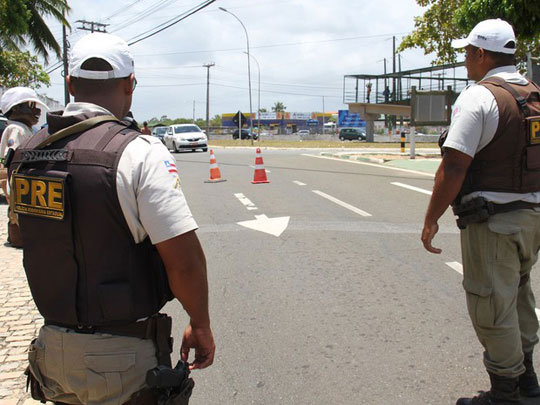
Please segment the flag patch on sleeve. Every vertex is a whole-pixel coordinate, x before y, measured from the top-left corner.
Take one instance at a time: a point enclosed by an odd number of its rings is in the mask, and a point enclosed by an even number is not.
[[[168,172],[174,175],[178,175],[177,169],[175,164],[172,162],[168,160],[164,161],[164,163],[168,171]]]

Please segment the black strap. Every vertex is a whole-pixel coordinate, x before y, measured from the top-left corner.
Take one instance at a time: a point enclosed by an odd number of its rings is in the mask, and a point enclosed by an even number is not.
[[[533,209],[537,207],[540,207],[540,203],[534,203],[523,201],[515,201],[510,203],[502,204],[490,204],[489,209],[491,215],[513,211],[523,209]]]
[[[498,86],[503,88],[511,94],[517,102],[520,109],[523,113],[525,117],[528,117],[532,114],[527,104],[527,99],[519,94],[516,90],[503,79],[495,76],[482,81],[482,83],[490,83]]]

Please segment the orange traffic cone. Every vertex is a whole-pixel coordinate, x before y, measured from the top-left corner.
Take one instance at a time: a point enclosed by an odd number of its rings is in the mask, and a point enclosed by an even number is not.
[[[256,153],[256,159],[255,166],[254,179],[252,182],[253,184],[266,183],[270,183],[267,179],[266,172],[264,166],[263,159],[261,155],[261,151],[260,148],[257,148]]]
[[[221,175],[219,167],[218,167],[216,159],[214,155],[213,150],[210,150],[210,176],[209,180],[205,181],[205,183],[212,183],[223,182],[227,180],[221,178]]]

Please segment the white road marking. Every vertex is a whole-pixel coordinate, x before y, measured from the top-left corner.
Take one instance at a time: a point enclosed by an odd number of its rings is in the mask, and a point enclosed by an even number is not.
[[[446,265],[453,269],[460,274],[463,275],[463,268],[461,263],[457,262],[447,262]]]
[[[300,186],[306,186],[306,184],[299,181],[294,181],[292,182]]]
[[[398,182],[392,182],[391,184],[396,186],[411,190],[419,192],[424,194],[431,195],[432,195],[432,192],[431,191],[420,188],[402,183]]]
[[[255,215],[255,220],[246,221],[238,222],[237,224],[244,227],[254,230],[266,233],[278,237],[285,231],[288,225],[290,217],[283,217],[269,218],[263,214],[261,215]]]
[[[314,155],[308,154],[302,154],[302,156],[324,159],[332,160],[349,163],[376,167],[399,171],[431,177],[435,177],[435,175],[431,173],[423,172],[395,167],[372,163],[367,162],[363,162],[355,160],[335,158],[331,157]]]
[[[318,190],[313,190],[311,191],[337,204],[358,214],[362,216],[368,217],[372,215],[360,209],[340,200],[325,193]]]
[[[463,267],[461,263],[457,262],[447,262],[446,265],[453,269],[460,274],[463,275]],[[538,318],[540,318],[540,309],[536,308],[535,307],[535,311],[536,313]]]
[[[249,210],[257,210],[258,208],[246,197],[245,197],[243,193],[235,193],[234,196]]]

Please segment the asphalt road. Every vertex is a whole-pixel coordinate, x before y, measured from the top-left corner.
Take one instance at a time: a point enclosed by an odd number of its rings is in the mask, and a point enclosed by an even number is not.
[[[207,369],[193,372],[196,385],[191,404],[454,404],[459,396],[490,388],[482,362],[482,351],[468,319],[459,271],[459,235],[452,216],[447,213],[440,222],[441,229],[433,244],[444,249],[441,255],[427,254],[419,240],[423,217],[430,196],[402,185],[432,190],[433,177],[357,163],[320,158],[317,151],[262,151],[269,183],[252,185],[255,151],[244,149],[216,149],[216,157],[225,182],[214,184],[203,183],[209,176],[209,153],[183,153],[175,154],[184,192],[200,228],[198,232],[208,260],[212,320],[217,346],[215,364]],[[286,229],[278,236],[246,228],[237,223],[256,219],[256,215],[271,218],[290,217]],[[167,311],[173,315],[178,354],[181,333],[188,319],[178,303],[168,305]],[[540,291],[537,281],[533,289]]]

